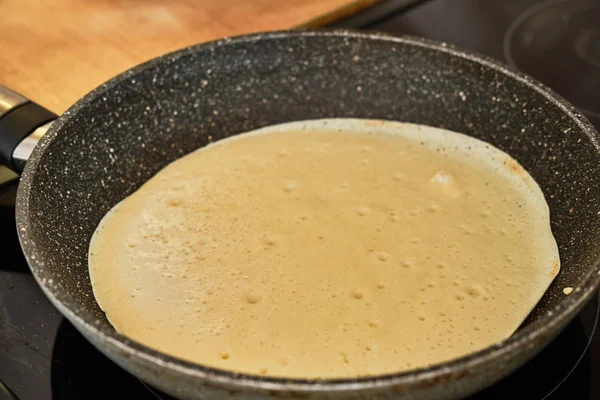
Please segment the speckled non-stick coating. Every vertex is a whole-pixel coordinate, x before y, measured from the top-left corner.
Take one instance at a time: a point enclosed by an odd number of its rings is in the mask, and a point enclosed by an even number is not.
[[[121,366],[163,390],[185,398],[277,398],[298,397],[321,398],[441,398],[460,397],[489,384],[515,369],[547,344],[596,291],[599,282],[600,224],[600,154],[597,131],[572,107],[535,81],[485,58],[465,53],[446,45],[413,38],[397,38],[368,34],[323,31],[269,33],[223,40],[191,47],[162,57],[132,69],[94,90],[61,117],[35,150],[23,174],[18,196],[17,219],[20,238],[32,271],[51,300],[87,338]],[[214,140],[271,124],[324,117],[354,117],[406,121],[451,129],[488,141],[516,158],[540,184],[550,205],[553,231],[559,245],[563,268],[536,310],[516,334],[504,342],[459,360],[407,373],[365,379],[328,381],[284,380],[238,375],[192,364],[166,356],[124,338],[114,331],[94,300],[87,271],[87,248],[93,232],[105,212],[171,161]],[[569,297],[561,293],[564,286],[577,288]]]

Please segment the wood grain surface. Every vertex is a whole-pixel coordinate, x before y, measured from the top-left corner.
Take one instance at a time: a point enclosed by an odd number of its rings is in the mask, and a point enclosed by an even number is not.
[[[253,32],[296,27],[310,21],[319,21],[325,15],[346,14],[372,4],[373,0],[147,0],[0,0],[0,83],[13,89],[57,113],[61,113],[82,96],[103,82],[121,72],[151,58],[188,45],[227,36]]]

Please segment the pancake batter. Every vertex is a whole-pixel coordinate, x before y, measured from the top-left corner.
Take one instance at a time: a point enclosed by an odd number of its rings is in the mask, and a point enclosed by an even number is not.
[[[548,208],[540,188],[515,160],[492,146],[468,136],[424,126],[391,122],[339,119],[287,123],[216,142],[170,164],[112,210],[101,222],[91,242],[89,264],[95,297],[114,327],[121,333],[152,348],[186,360],[213,367],[259,375],[302,378],[353,377],[397,372],[444,361],[484,348],[510,336],[533,308],[559,270],[558,250],[550,229]]]

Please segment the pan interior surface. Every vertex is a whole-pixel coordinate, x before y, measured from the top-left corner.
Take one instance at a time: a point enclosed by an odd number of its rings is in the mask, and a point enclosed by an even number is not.
[[[167,357],[123,338],[114,331],[95,301],[87,271],[87,247],[94,231],[104,214],[170,162],[213,141],[258,128],[291,121],[327,118],[355,118],[393,120],[440,127],[472,136],[496,146],[516,159],[540,185],[550,207],[552,230],[561,254],[561,273],[512,340],[520,345],[511,349],[503,370],[481,372],[477,382],[456,390],[463,394],[496,379],[524,361],[523,357],[532,355],[532,347],[525,351],[527,338],[538,334],[536,320],[551,321],[548,312],[565,319],[581,306],[581,295],[597,287],[596,266],[600,236],[600,185],[600,157],[597,134],[581,116],[537,84],[492,63],[426,41],[349,33],[297,32],[259,35],[201,45],[173,53],[124,73],[86,96],[57,121],[35,151],[22,176],[17,215],[20,238],[33,273],[54,303],[98,346],[111,346],[104,350],[127,367],[123,354],[143,356],[135,363],[135,372],[156,383],[167,366],[168,377],[206,377],[229,382],[253,382]],[[420,380],[434,383],[432,372],[417,371],[400,379],[399,384],[410,385]],[[546,343],[561,327],[555,324],[540,341]],[[566,297],[561,290],[565,287],[583,288]],[[194,391],[190,380],[184,387],[189,398]],[[464,366],[479,359],[475,356],[453,366]],[[502,350],[496,347],[487,353],[491,357]],[[440,367],[436,373],[445,374],[450,370]]]

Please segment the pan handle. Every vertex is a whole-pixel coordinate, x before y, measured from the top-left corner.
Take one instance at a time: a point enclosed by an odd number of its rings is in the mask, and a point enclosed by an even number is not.
[[[4,86],[0,85],[0,164],[18,173],[22,171],[31,152],[41,137],[48,129],[57,116],[53,113]]]

